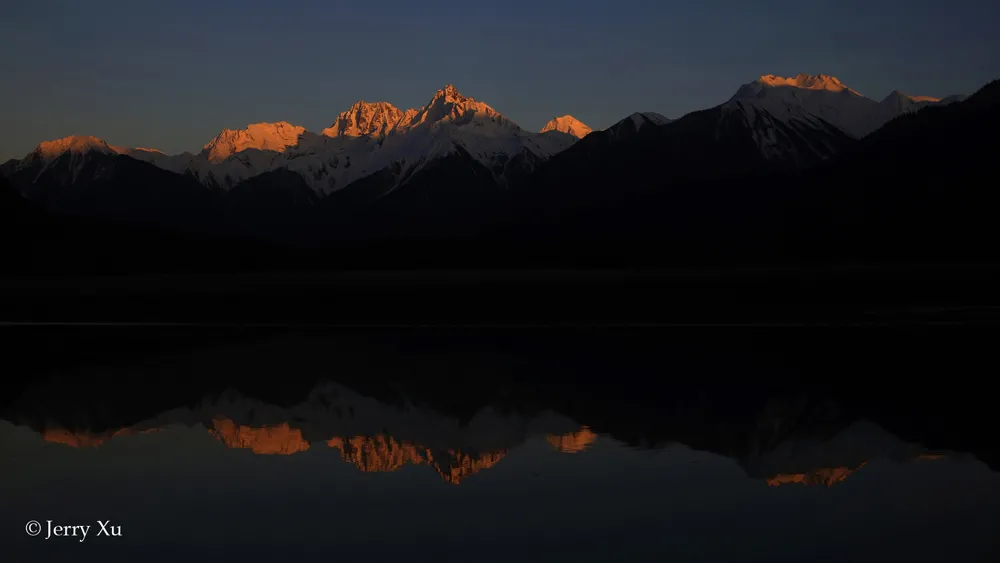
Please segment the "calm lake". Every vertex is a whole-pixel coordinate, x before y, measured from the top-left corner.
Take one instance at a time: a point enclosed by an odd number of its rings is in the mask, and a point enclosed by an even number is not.
[[[835,561],[993,561],[1000,553],[1000,475],[995,444],[977,423],[979,402],[961,403],[962,393],[908,393],[906,386],[941,366],[926,354],[909,363],[890,353],[861,363],[874,344],[889,353],[921,343],[919,335],[801,336],[774,334],[563,333],[250,331],[204,333],[92,329],[42,329],[12,336],[21,355],[36,358],[6,397],[0,422],[0,442],[3,446],[0,521],[4,561],[400,561],[683,561],[792,562]],[[946,334],[924,342],[924,350],[953,350]]]

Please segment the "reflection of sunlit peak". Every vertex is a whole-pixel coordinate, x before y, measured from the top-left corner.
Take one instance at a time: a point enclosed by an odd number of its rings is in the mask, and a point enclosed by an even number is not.
[[[92,435],[85,433],[77,433],[62,429],[48,429],[42,432],[42,436],[45,441],[49,442],[62,444],[77,448],[94,447],[100,445],[106,441],[107,437],[99,435]]]
[[[856,471],[864,467],[865,463],[864,463],[853,469],[846,467],[823,468],[804,473],[797,473],[779,474],[767,479],[768,486],[775,487],[788,484],[820,485],[830,487],[842,482]]]
[[[354,464],[360,470],[366,472],[387,472],[394,471],[407,464],[421,465],[430,462],[432,458],[428,450],[412,445],[399,443],[393,438],[379,435],[374,437],[358,436],[346,439],[339,437],[334,437],[328,441],[328,446],[341,450],[341,455],[344,460]]]
[[[309,449],[309,443],[303,439],[301,429],[293,429],[286,422],[275,426],[255,428],[243,425],[238,425],[231,420],[224,418],[215,418],[210,432],[214,435],[228,447],[249,449],[257,454],[275,454],[286,455],[303,451]]]
[[[452,457],[451,462],[447,468],[443,468],[435,462],[435,466],[443,478],[447,481],[453,484],[459,484],[466,478],[477,473],[482,470],[491,468],[499,462],[507,453],[502,451],[494,452],[489,452],[475,456],[464,454],[462,452],[448,450]]]
[[[126,435],[133,434],[132,430],[128,428],[123,428],[112,432],[101,434],[94,434],[86,432],[75,432],[64,429],[48,429],[42,432],[43,439],[48,442],[57,443],[77,448],[82,448],[95,447],[104,444],[109,440],[116,437]],[[146,433],[155,431],[156,429],[142,430],[138,433]]]
[[[547,435],[546,440],[556,449],[565,453],[578,453],[583,451],[590,447],[597,439],[597,435],[586,426],[577,431],[561,435]]]
[[[946,454],[940,453],[925,453],[918,456],[914,459],[922,461],[939,460],[947,457]]]
[[[342,458],[356,466],[360,470],[366,472],[392,472],[406,465],[431,465],[445,481],[458,485],[466,478],[484,469],[490,468],[504,457],[505,452],[490,452],[476,456],[465,454],[456,450],[448,450],[448,459],[437,459],[428,447],[398,441],[391,437],[379,435],[372,437],[358,436],[351,438],[334,437],[327,442],[329,446],[340,450]]]

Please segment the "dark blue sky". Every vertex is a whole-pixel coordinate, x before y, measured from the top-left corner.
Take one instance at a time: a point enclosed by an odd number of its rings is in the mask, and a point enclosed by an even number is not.
[[[524,127],[537,130],[551,117],[568,113],[599,129],[634,111],[657,111],[671,117],[724,102],[742,84],[764,74],[830,73],[867,96],[880,99],[896,88],[912,94],[941,96],[971,92],[1000,75],[1000,3],[995,0],[942,1],[908,0],[741,0],[517,0],[415,1],[175,0],[155,2],[124,1],[39,0],[4,4],[0,18],[0,129],[0,159],[23,156],[41,141],[73,134],[92,134],[115,144],[154,147],[171,153],[198,149],[224,127],[239,128],[252,122],[285,120],[318,132],[357,99],[386,100],[402,108],[423,105],[440,87],[453,82],[464,94],[483,100]]]

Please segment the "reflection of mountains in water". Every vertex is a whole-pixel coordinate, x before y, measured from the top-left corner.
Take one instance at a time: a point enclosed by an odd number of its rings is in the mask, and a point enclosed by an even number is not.
[[[260,455],[292,455],[318,446],[338,449],[342,458],[364,472],[389,472],[407,465],[431,466],[448,482],[458,484],[468,477],[495,465],[514,447],[535,436],[544,436],[555,449],[571,453],[583,451],[597,438],[596,434],[565,417],[548,412],[531,417],[503,414],[491,408],[483,409],[466,423],[410,404],[400,407],[383,404],[338,385],[326,384],[313,391],[305,402],[292,408],[283,408],[248,399],[232,392],[226,394],[219,400],[205,403],[192,409],[175,409],[131,426],[101,433],[50,428],[41,431],[45,440],[75,447],[94,447],[123,436],[152,432],[177,425],[202,426],[227,447],[248,450]]]
[[[592,429],[551,411],[530,415],[502,413],[492,408],[482,409],[466,423],[423,407],[386,405],[338,385],[327,384],[314,391],[304,403],[285,409],[229,393],[218,401],[206,402],[196,408],[174,409],[134,425],[101,433],[53,428],[41,429],[44,440],[76,447],[95,447],[120,437],[152,432],[177,425],[202,426],[228,448],[247,449],[259,455],[293,455],[318,447],[336,448],[343,460],[366,472],[391,472],[408,465],[433,467],[445,481],[455,484],[500,462],[508,451],[535,437],[542,437],[557,451],[572,454],[586,451],[600,438]],[[957,456],[929,451],[918,445],[903,442],[876,425],[861,420],[828,438],[799,438],[784,440],[764,450],[752,446],[750,454],[733,455],[748,448],[736,444],[713,452],[736,459],[750,477],[764,480],[770,487],[788,484],[832,486],[842,482],[875,458],[906,462]],[[732,440],[760,444],[760,437],[733,435]]]

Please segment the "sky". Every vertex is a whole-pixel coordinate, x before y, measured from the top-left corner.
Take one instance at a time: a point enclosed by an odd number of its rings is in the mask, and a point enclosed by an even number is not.
[[[23,157],[42,141],[73,135],[94,135],[116,145],[150,147],[169,153],[197,151],[223,128],[244,128],[248,123],[286,121],[319,132],[357,100],[387,101],[403,109],[422,106],[443,86],[453,83],[461,93],[485,102],[526,129],[538,130],[552,117],[570,114],[596,129],[605,128],[634,111],[655,111],[673,118],[726,101],[742,85],[762,75],[829,74],[870,98],[881,99],[895,89],[916,95],[969,94],[1000,75],[1000,3],[995,0],[940,1],[912,0],[571,0],[440,1],[368,0],[124,1],[36,0],[32,2],[2,2],[0,20],[0,160]]]

